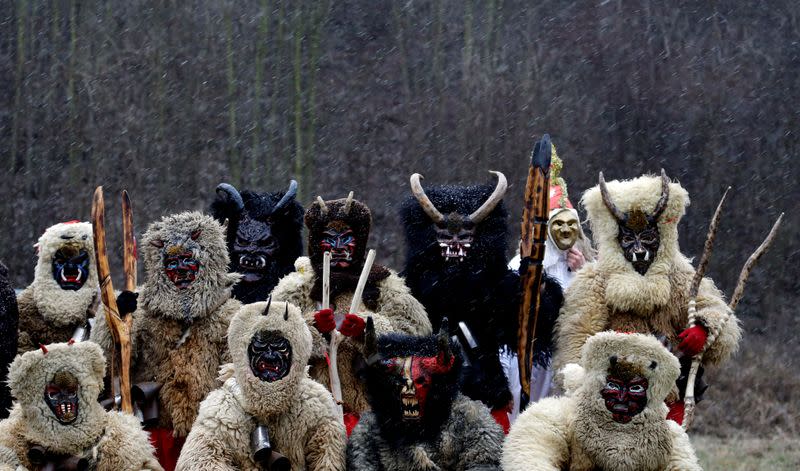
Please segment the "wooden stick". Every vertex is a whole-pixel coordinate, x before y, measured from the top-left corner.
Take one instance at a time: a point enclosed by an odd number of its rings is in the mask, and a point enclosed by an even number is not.
[[[748,259],[742,269],[733,295],[729,304],[732,311],[736,308],[744,293],[744,288],[751,271],[755,264],[771,245],[776,237],[777,231],[782,221],[784,213],[781,213],[779,217],[774,224],[765,240]]]
[[[335,327],[331,333],[328,355],[330,364],[328,370],[332,396],[333,396],[335,413],[343,424],[343,404],[341,388],[341,384],[338,372],[338,345],[341,339],[341,335]],[[322,305],[322,309],[326,309],[330,308],[330,267],[331,255],[329,251],[325,251],[323,255]]]
[[[359,307],[365,286],[367,282],[375,257],[376,253],[374,249],[370,249],[367,255],[359,280],[352,299],[349,313],[358,313]]]
[[[107,324],[115,345],[119,345],[121,352],[130,351],[130,341],[129,332],[126,324],[119,315],[108,262],[106,247],[104,216],[104,205],[102,185],[95,190],[92,207],[92,216],[96,262],[102,300]],[[122,399],[122,410],[127,413],[132,413],[132,406],[130,394],[130,357],[121,359],[122,367],[120,373],[120,395]],[[116,356],[114,348],[111,355]],[[114,362],[112,358],[112,366]]]

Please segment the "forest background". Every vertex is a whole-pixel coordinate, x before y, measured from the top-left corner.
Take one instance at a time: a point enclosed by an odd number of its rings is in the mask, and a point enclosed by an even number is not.
[[[682,250],[699,257],[712,211],[727,185],[733,186],[708,274],[730,295],[741,266],[781,211],[786,211],[782,234],[754,272],[738,313],[746,332],[739,355],[721,370],[709,372],[710,390],[700,407],[696,431],[707,436],[799,437],[800,431],[800,289],[797,242],[800,164],[800,3],[795,1],[597,1],[451,0],[163,1],[1,0],[0,5],[0,207],[0,259],[10,267],[17,288],[31,282],[35,260],[33,244],[46,227],[63,220],[89,220],[91,194],[97,184],[105,186],[113,267],[121,267],[118,193],[125,187],[132,195],[138,232],[160,216],[188,209],[207,210],[218,182],[227,181],[242,189],[284,190],[290,177],[300,181],[300,202],[345,196],[350,189],[373,209],[374,223],[372,241],[380,262],[399,269],[405,253],[397,212],[399,202],[409,194],[408,176],[415,171],[425,175],[425,184],[493,182],[487,170],[502,170],[509,178],[508,204],[512,234],[517,232],[528,157],[535,139],[549,131],[558,149],[574,204],[603,170],[607,179],[629,178],[663,169],[687,188],[693,201],[680,227]]]

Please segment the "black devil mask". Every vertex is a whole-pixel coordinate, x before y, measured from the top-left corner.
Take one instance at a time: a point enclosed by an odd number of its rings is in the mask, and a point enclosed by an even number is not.
[[[475,229],[478,224],[485,219],[502,200],[507,188],[507,182],[505,176],[500,172],[490,171],[498,177],[498,183],[493,192],[485,202],[476,210],[468,215],[454,211],[444,215],[437,209],[425,193],[420,183],[421,175],[416,173],[411,176],[410,180],[412,193],[435,226],[437,242],[441,249],[441,254],[446,260],[463,261],[467,257],[475,235]]]
[[[635,271],[641,275],[646,273],[655,259],[660,245],[660,235],[658,227],[658,220],[666,208],[669,197],[669,180],[662,168],[661,176],[662,182],[661,195],[651,215],[646,214],[641,209],[635,208],[627,213],[622,213],[611,200],[602,172],[599,176],[599,185],[603,201],[605,205],[617,221],[619,230],[618,235],[618,241],[625,257],[632,265]]]
[[[88,278],[89,274],[90,258],[88,252],[82,248],[67,244],[59,248],[53,256],[52,263],[52,271],[54,279],[63,290],[79,290],[84,284]]]
[[[312,266],[320,274],[324,251],[330,251],[332,256],[331,264],[332,272],[341,272],[360,273],[365,259],[366,248],[371,226],[371,214],[369,208],[361,202],[353,199],[353,192],[345,199],[324,201],[319,197],[307,210],[305,216],[305,223],[309,231],[308,240],[308,248]]]
[[[80,385],[76,377],[71,373],[67,371],[58,371],[47,385],[44,392],[44,399],[50,409],[56,417],[59,423],[66,425],[73,423],[78,418],[79,396],[79,391]]]

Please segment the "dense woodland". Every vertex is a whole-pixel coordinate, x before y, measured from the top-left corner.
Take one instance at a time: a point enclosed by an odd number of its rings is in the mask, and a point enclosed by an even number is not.
[[[693,201],[681,227],[683,252],[698,257],[713,208],[727,185],[733,186],[709,271],[723,291],[732,292],[740,267],[780,212],[785,211],[784,231],[754,273],[738,314],[747,328],[742,350],[734,362],[708,376],[712,386],[699,409],[698,430],[707,433],[800,434],[800,336],[797,213],[800,208],[800,3],[793,1],[606,1],[580,2],[499,0],[419,1],[363,0],[136,1],[3,0],[0,9],[0,156],[4,170],[0,187],[0,259],[8,265],[19,288],[32,281],[35,258],[32,245],[47,226],[60,221],[89,218],[91,194],[97,184],[105,186],[110,245],[121,247],[117,194],[125,187],[131,192],[139,231],[159,216],[187,209],[206,210],[220,181],[256,190],[284,190],[290,177],[298,180],[303,204],[319,194],[326,198],[344,197],[350,189],[372,207],[374,218],[373,245],[380,261],[395,267],[402,265],[404,246],[396,212],[413,172],[423,173],[425,184],[491,182],[487,169],[505,171],[511,185],[506,199],[516,233],[528,157],[535,138],[549,131],[560,153],[573,202],[604,173],[608,179],[632,177],[663,168],[688,189]],[[121,268],[118,248],[111,263]]]

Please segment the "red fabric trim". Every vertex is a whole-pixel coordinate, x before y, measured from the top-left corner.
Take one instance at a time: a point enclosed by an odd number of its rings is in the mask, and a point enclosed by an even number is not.
[[[360,418],[360,414],[356,413],[344,413],[344,422],[346,429],[348,439],[349,438],[353,430],[359,422]]]
[[[510,421],[507,408],[500,409],[492,409],[491,414],[494,419],[503,429],[504,434],[508,435],[510,428]]]
[[[666,403],[669,409],[669,411],[666,418],[675,422],[680,425],[682,425],[684,419],[685,405],[681,399],[680,401],[670,402]]]
[[[155,447],[157,460],[161,464],[165,471],[174,471],[177,463],[178,458],[185,441],[186,437],[174,437],[172,429],[156,427],[146,427],[145,429],[149,434],[150,443]]]

